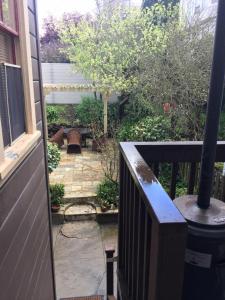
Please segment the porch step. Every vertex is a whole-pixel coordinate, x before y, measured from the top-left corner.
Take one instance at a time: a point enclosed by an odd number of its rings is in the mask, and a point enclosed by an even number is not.
[[[103,296],[96,295],[96,296],[79,297],[67,298],[62,298],[59,300],[103,300]]]

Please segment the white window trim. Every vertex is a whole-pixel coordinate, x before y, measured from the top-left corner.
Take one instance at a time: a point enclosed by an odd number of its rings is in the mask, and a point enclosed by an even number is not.
[[[26,132],[25,134],[18,138],[16,142],[11,146],[4,150],[3,136],[1,122],[0,123],[0,181],[6,178],[10,174],[35,146],[37,142],[41,135],[40,131],[37,131],[36,126],[35,103],[34,99],[33,76],[32,71],[31,50],[30,39],[29,24],[28,7],[27,0],[17,0],[18,17],[19,29],[19,40],[17,49],[17,56],[22,69],[23,81],[24,88],[25,110]]]

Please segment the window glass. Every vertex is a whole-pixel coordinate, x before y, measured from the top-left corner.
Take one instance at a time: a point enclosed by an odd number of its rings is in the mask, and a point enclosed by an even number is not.
[[[3,24],[8,27],[14,30],[16,30],[16,23],[15,18],[16,20],[15,11],[15,5],[14,0],[0,0],[0,19]]]
[[[10,120],[11,137],[12,141],[12,142],[18,138],[19,136],[25,132],[25,121],[24,100],[23,85],[21,68],[7,67],[6,66],[7,82],[8,105]]]
[[[10,133],[10,126],[8,113],[7,98],[6,91],[6,87],[5,68],[3,64],[1,65],[0,66],[0,100],[1,98],[0,105],[0,113],[2,130],[4,147],[8,146],[11,142]]]
[[[12,144],[17,138],[25,132],[25,112],[24,97],[22,75],[21,68],[0,64],[0,95],[1,99],[0,104],[0,112],[2,128],[4,145],[5,147]]]

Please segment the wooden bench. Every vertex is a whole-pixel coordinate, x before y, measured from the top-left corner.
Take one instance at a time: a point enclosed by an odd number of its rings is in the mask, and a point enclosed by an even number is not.
[[[81,153],[81,134],[75,129],[71,129],[67,134],[67,153]]]
[[[52,137],[49,141],[53,143],[56,143],[60,148],[63,144],[64,146],[64,138],[63,140],[64,132],[64,128],[60,128]]]

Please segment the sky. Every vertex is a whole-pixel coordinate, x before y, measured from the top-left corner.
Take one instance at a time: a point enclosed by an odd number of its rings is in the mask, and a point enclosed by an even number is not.
[[[38,0],[37,3],[38,3],[39,17],[39,25],[41,30],[42,25],[42,21],[46,16],[51,15],[57,17],[61,16],[64,12],[72,12],[76,11],[82,13],[82,14],[89,13],[94,13],[95,9],[95,0]],[[131,0],[132,4],[137,5],[139,6],[142,2],[142,0]]]

